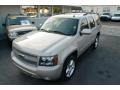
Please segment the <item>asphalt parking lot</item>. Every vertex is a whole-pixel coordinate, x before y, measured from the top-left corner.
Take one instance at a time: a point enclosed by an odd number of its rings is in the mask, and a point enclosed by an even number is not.
[[[17,85],[21,84],[24,85],[35,85],[33,84],[42,85],[72,85],[77,84],[75,85],[80,85],[103,84],[101,85],[108,84],[120,84],[120,29],[120,24],[119,22],[111,23],[105,23],[104,21],[103,26],[101,32],[103,34],[101,34],[99,47],[95,50],[93,50],[90,48],[81,56],[80,57],[78,62],[76,71],[74,75],[70,80],[62,82],[63,81],[47,81],[30,77],[22,73],[12,64],[10,55],[11,51],[11,50],[8,45],[6,40],[4,40],[0,41],[0,84],[4,84]]]

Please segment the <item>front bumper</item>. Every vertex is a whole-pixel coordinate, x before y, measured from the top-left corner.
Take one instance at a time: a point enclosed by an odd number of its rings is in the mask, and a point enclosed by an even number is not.
[[[24,63],[22,61],[15,57],[13,52],[12,51],[11,55],[13,63],[20,69],[25,73],[33,77],[39,78],[47,80],[54,80],[58,79],[61,75],[62,69],[62,65],[58,65],[51,67],[39,66],[35,67],[34,65],[34,67]]]

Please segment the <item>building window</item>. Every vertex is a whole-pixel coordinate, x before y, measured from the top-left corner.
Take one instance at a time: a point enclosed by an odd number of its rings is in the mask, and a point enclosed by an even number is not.
[[[110,8],[103,8],[103,12],[110,12]]]
[[[120,11],[120,7],[117,7],[117,11]]]
[[[91,12],[94,12],[93,8],[92,10],[91,8]]]

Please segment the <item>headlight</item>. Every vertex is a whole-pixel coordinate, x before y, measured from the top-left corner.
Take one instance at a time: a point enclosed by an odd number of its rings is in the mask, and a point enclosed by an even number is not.
[[[53,66],[57,65],[58,61],[58,56],[56,55],[54,56],[44,56],[40,57],[39,64],[41,66]]]
[[[17,35],[17,33],[15,32],[11,32],[7,35],[10,37],[16,37]]]

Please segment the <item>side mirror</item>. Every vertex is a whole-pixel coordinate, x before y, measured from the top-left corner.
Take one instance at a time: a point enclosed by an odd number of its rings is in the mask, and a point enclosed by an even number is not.
[[[38,26],[38,29],[39,31],[42,25],[41,22]]]
[[[2,26],[6,27],[6,24],[2,24]]]
[[[82,35],[90,35],[92,33],[91,29],[83,29],[81,32]]]

